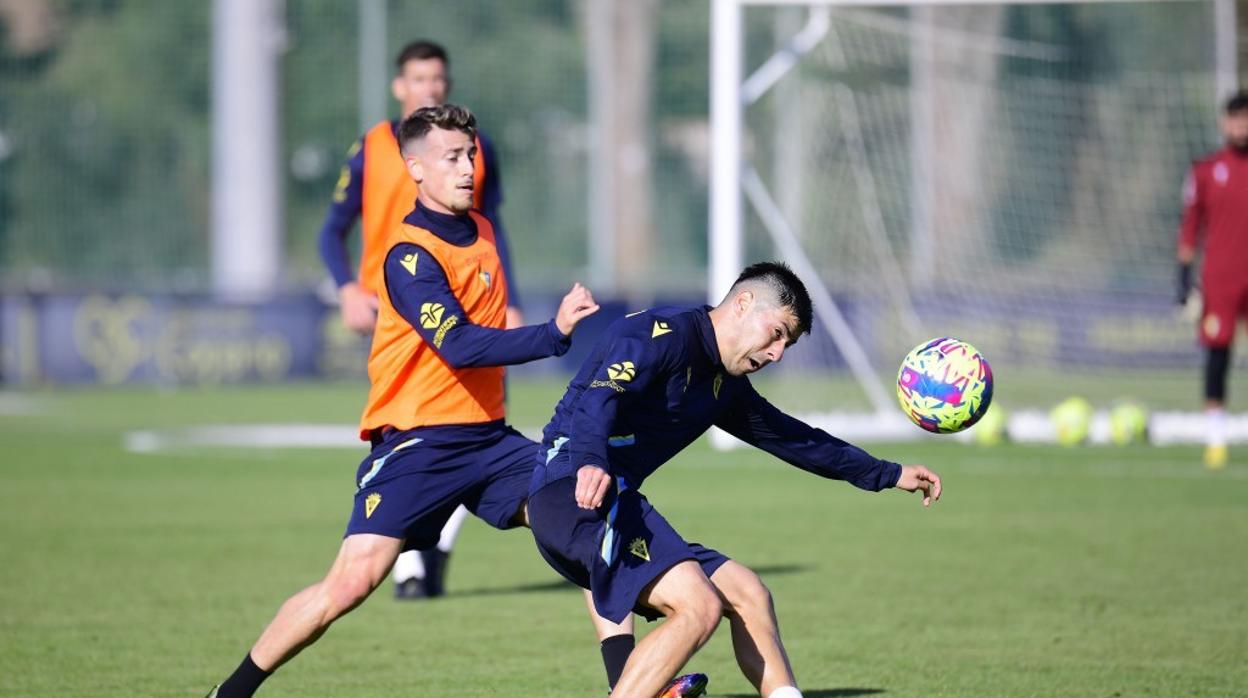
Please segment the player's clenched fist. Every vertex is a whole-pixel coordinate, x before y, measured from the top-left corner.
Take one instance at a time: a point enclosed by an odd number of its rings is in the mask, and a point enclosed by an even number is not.
[[[941,482],[938,475],[922,465],[902,466],[902,471],[895,487],[908,492],[923,491],[923,506],[929,506],[933,500],[939,500],[941,493]]]
[[[339,298],[343,323],[349,329],[360,334],[367,334],[373,331],[377,315],[378,301],[376,297],[361,288],[357,282],[349,282],[341,287],[339,291]]]
[[[592,465],[584,465],[577,472],[576,500],[578,507],[585,509],[595,509],[602,504],[612,481],[611,476],[600,467]]]
[[[595,302],[589,289],[577,282],[562,301],[555,319],[557,327],[564,335],[570,335],[581,320],[598,311],[600,307]]]

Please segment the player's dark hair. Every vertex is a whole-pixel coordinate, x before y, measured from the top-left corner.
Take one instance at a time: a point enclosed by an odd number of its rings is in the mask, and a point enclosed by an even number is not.
[[[1231,115],[1248,112],[1248,89],[1242,89],[1227,99],[1224,106],[1224,110],[1227,115]]]
[[[475,138],[477,133],[475,116],[465,107],[451,104],[444,104],[439,106],[425,107],[417,110],[400,123],[397,135],[401,150],[405,152],[411,143],[422,139],[435,127],[443,130],[458,131],[466,134],[471,138]]]
[[[759,262],[751,265],[744,269],[733,286],[749,281],[760,281],[771,287],[775,292],[781,306],[792,310],[798,322],[798,335],[809,333],[812,325],[812,302],[804,284],[796,274],[783,262]]]
[[[409,61],[419,60],[440,59],[448,72],[450,65],[448,55],[445,49],[439,44],[426,40],[418,40],[409,43],[402,49],[395,60],[396,74],[402,74],[404,67]]]

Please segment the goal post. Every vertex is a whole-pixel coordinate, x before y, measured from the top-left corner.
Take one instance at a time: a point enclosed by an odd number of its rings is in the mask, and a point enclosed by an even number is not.
[[[1217,106],[1236,87],[1235,0],[1089,0],[1061,3],[1026,0],[711,0],[711,143],[708,296],[717,303],[748,260],[783,258],[806,281],[816,305],[815,345],[787,369],[849,378],[860,388],[860,406],[876,413],[897,412],[889,383],[904,352],[930,336],[962,333],[997,365],[1039,368],[1034,384],[1057,390],[1044,372],[1071,365],[1157,372],[1195,366],[1194,331],[1173,319],[1173,248],[1180,203],[1179,186],[1190,160],[1217,145]],[[789,10],[783,37],[758,26]],[[1136,44],[1171,37],[1150,53]]]

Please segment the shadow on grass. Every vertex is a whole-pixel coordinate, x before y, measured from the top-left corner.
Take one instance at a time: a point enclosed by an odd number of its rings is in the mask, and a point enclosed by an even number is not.
[[[844,698],[858,696],[863,696],[881,694],[885,692],[884,689],[872,688],[835,688],[830,689],[803,690],[802,695],[806,698]],[[733,694],[724,697],[727,698],[756,698],[755,694]]]
[[[447,597],[465,597],[488,596],[512,594],[539,593],[579,589],[574,585],[562,579],[506,587],[488,587],[459,591],[453,589],[447,592]],[[765,578],[771,576],[800,573],[812,569],[808,566],[797,564],[775,564],[753,568],[756,573]]]

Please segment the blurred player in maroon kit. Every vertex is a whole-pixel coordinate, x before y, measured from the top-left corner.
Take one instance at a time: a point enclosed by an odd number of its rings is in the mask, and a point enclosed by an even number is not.
[[[1178,244],[1179,280],[1179,303],[1187,303],[1192,295],[1192,268],[1199,244],[1203,241],[1201,280],[1203,303],[1198,332],[1202,344],[1206,347],[1205,382],[1206,411],[1208,419],[1205,464],[1212,469],[1224,468],[1227,458],[1225,399],[1231,345],[1238,319],[1248,316],[1248,91],[1241,90],[1226,102],[1221,128],[1226,142],[1224,147],[1194,163],[1184,186],[1184,208]]]

